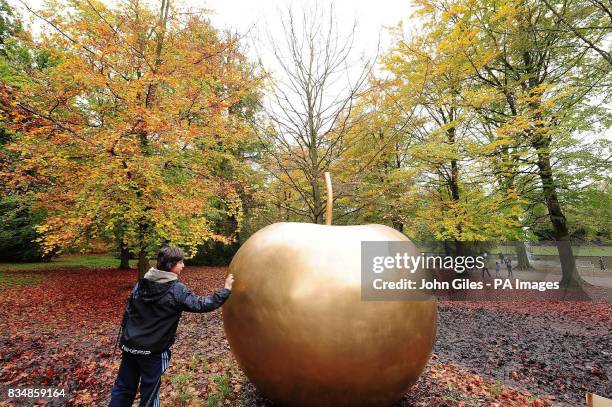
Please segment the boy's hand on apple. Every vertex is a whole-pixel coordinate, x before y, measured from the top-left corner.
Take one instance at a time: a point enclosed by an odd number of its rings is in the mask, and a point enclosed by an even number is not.
[[[225,288],[231,290],[234,280],[234,275],[230,273],[227,277],[225,281]]]

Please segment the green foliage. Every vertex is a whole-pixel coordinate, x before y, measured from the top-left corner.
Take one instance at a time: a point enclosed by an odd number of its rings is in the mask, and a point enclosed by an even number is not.
[[[213,394],[209,394],[206,398],[206,407],[218,407],[220,402],[219,403],[219,398],[217,394],[215,393],[211,393]]]
[[[213,374],[211,379],[215,386],[215,390],[207,395],[205,402],[206,407],[216,407],[223,404],[225,400],[229,397],[231,393],[231,389],[229,383],[229,378],[226,372],[221,374]]]
[[[41,261],[44,257],[42,249],[36,241],[37,236],[34,226],[41,221],[41,214],[37,213],[32,210],[32,200],[26,197],[14,195],[8,195],[0,199],[0,262],[26,262]]]
[[[34,227],[43,220],[43,212],[33,210],[34,201],[31,195],[18,191],[13,191],[6,185],[10,180],[6,176],[14,167],[17,156],[7,148],[7,144],[14,140],[14,135],[6,127],[5,122],[0,122],[0,172],[3,178],[0,182],[0,262],[26,262],[41,261],[44,257],[42,247],[36,242],[37,234]],[[30,49],[22,43],[21,39],[25,34],[20,20],[8,3],[4,0],[0,0],[0,85],[10,85],[17,86],[28,81],[27,70],[31,68],[32,60]]]
[[[11,7],[6,0],[0,0],[0,52],[4,53],[6,48],[6,42],[17,34],[23,31],[21,24],[19,20],[15,15],[14,11]]]
[[[376,91],[361,99],[356,115],[366,114],[367,118],[355,131],[371,137],[355,137],[341,164],[353,166],[365,161],[371,164],[351,187],[358,193],[338,203],[353,221],[389,223],[416,240],[440,239],[459,240],[527,239],[534,236],[549,239],[570,235],[575,238],[607,240],[610,234],[610,148],[604,134],[612,123],[608,103],[612,86],[609,64],[596,49],[606,44],[606,14],[593,3],[551,1],[545,2],[498,0],[487,2],[468,0],[419,0],[415,16],[422,21],[422,29],[408,36],[401,26],[394,30],[395,44],[382,59],[385,76],[371,83]],[[571,27],[585,27],[580,29],[581,39]]]
[[[210,240],[199,246],[198,245],[196,255],[186,261],[186,265],[211,266],[227,266],[240,246],[238,242],[233,242],[229,244]]]
[[[231,394],[231,389],[229,383],[229,378],[227,374],[215,374],[212,378],[213,383],[216,385],[217,392],[221,400],[225,399]]]
[[[194,397],[190,388],[189,385],[192,379],[190,375],[186,372],[182,372],[175,375],[171,378],[171,382],[178,391],[178,400],[179,406],[186,406]]]

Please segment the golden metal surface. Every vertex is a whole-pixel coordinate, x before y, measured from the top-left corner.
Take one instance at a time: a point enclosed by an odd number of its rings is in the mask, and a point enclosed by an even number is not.
[[[434,299],[423,301],[361,301],[360,241],[408,241],[404,235],[391,228],[380,225],[332,226],[302,223],[277,223],[259,230],[241,247],[230,264],[229,271],[236,276],[231,296],[223,307],[224,328],[232,351],[250,380],[262,393],[282,406],[389,406],[399,399],[417,379],[429,359],[436,333],[436,303]]]
[[[326,225],[332,225],[333,207],[333,190],[331,180],[331,176],[329,172],[325,172],[324,175],[326,187],[327,194],[326,215]]]

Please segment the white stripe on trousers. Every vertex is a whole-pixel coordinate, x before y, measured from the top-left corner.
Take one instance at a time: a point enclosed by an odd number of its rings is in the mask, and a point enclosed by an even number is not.
[[[167,368],[168,366],[168,357],[167,352],[163,352],[165,353],[162,353],[162,375]],[[153,407],[160,407],[160,398],[161,378],[161,374],[160,376],[160,380],[159,385],[157,389],[157,392],[155,401]]]

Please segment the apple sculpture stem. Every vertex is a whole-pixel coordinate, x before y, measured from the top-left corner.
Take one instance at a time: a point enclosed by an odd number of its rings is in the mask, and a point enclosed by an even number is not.
[[[333,191],[331,181],[331,177],[329,171],[324,173],[327,192],[327,196],[326,217],[326,225],[332,225],[333,207]]]
[[[250,381],[267,397],[280,406],[307,407],[387,407],[398,401],[416,381],[429,360],[436,334],[437,306],[434,298],[411,301],[364,301],[361,297],[361,247],[363,241],[403,241],[410,249],[411,255],[419,255],[418,249],[405,235],[390,227],[376,224],[343,226],[332,224],[332,198],[331,177],[325,172],[327,191],[326,225],[308,223],[282,222],[266,226],[251,236],[240,248],[232,260],[228,271],[236,276],[232,294],[223,307],[223,324],[232,353]]]

